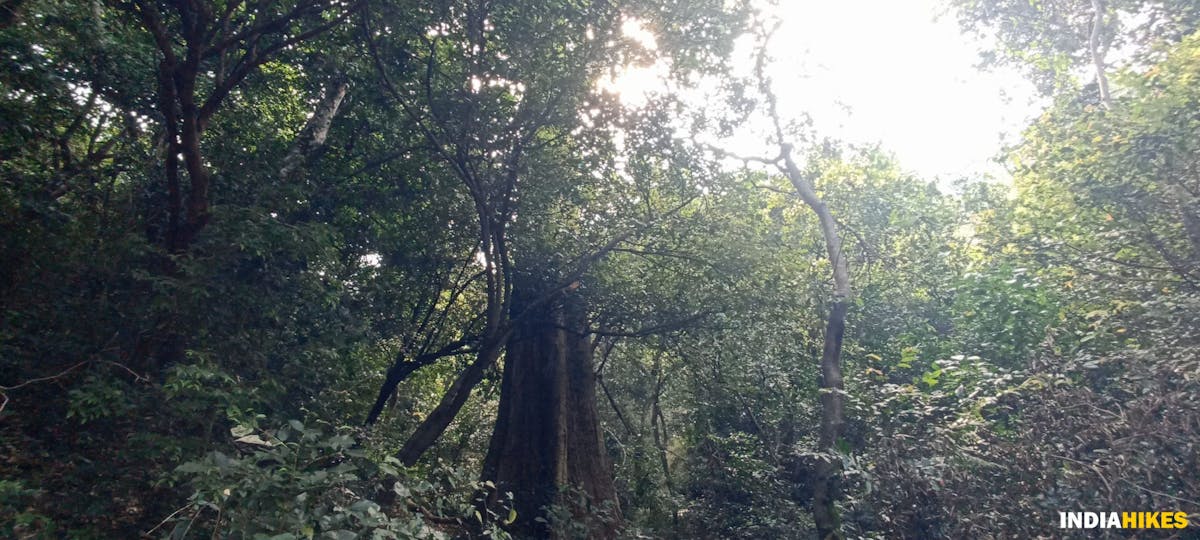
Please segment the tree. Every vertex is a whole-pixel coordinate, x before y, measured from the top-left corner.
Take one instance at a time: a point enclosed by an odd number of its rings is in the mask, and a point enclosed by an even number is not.
[[[167,193],[167,222],[163,240],[168,252],[175,254],[185,252],[210,219],[210,173],[203,154],[202,138],[213,116],[228,97],[249,75],[287,49],[321,34],[342,23],[359,7],[355,4],[344,7],[318,1],[301,3],[288,7],[269,1],[247,4],[237,1],[221,5],[202,3],[176,4],[166,10],[146,2],[134,1],[120,6],[140,20],[143,28],[151,37],[160,57],[158,72],[157,111],[163,122],[161,158]],[[318,113],[331,118],[336,112],[337,98]],[[185,195],[180,172],[186,172],[188,182]],[[330,95],[342,94],[345,90],[330,88]]]
[[[615,97],[596,92],[595,82],[606,70],[646,54],[637,43],[621,34],[625,12],[654,14],[653,5],[619,7],[601,3],[567,7],[554,2],[520,8],[468,2],[432,9],[397,41],[382,37],[364,15],[364,34],[383,87],[420,133],[427,147],[459,182],[474,206],[485,301],[477,330],[455,346],[412,360],[397,360],[377,399],[375,411],[406,373],[469,345],[475,359],[459,373],[441,400],[407,440],[398,457],[412,465],[436,442],[507,347],[499,414],[484,472],[504,488],[520,494],[517,529],[549,531],[534,522],[544,504],[565,502],[562,486],[578,487],[602,504],[612,499],[611,474],[606,468],[595,410],[596,393],[587,341],[587,307],[571,295],[595,263],[689,205],[693,195],[656,186],[657,179],[635,178],[629,187],[618,159],[618,134],[633,134],[638,115],[624,112]],[[714,32],[709,42],[679,44],[678,58],[719,53],[724,32]],[[639,200],[646,213],[633,216],[614,216],[612,202],[600,194]],[[697,7],[698,24],[727,25],[724,7],[715,3]],[[398,79],[389,65],[391,57],[423,68],[415,79]],[[522,467],[535,448],[540,452],[555,451],[549,468]],[[641,143],[648,150],[666,150],[669,136],[661,127]],[[529,389],[545,385],[563,390],[548,396],[550,408]],[[664,42],[663,54],[674,53]],[[524,216],[545,216],[526,222]]]
[[[814,466],[813,512],[819,538],[842,538],[841,526],[836,507],[840,466],[835,454],[845,423],[844,387],[841,362],[841,354],[851,289],[849,271],[837,222],[816,190],[814,179],[821,176],[820,161],[812,158],[806,169],[798,165],[793,154],[794,148],[785,135],[784,123],[778,112],[776,95],[765,72],[766,50],[772,31],[761,33],[755,72],[758,89],[767,108],[767,117],[774,129],[771,142],[779,147],[778,155],[770,158],[734,156],[717,149],[718,155],[758,162],[777,169],[791,184],[797,196],[816,214],[832,274],[832,303],[829,310],[820,360],[820,391],[821,413],[818,449],[823,454]]]
[[[305,143],[300,168],[315,168],[326,146],[296,136],[329,74],[310,46],[333,35],[327,30],[296,41],[292,30],[334,29],[339,10],[264,4],[206,6],[229,17],[224,28],[203,17],[185,23],[180,13],[207,9],[199,5],[180,6],[30,1],[22,6],[22,18],[2,31],[5,54],[21,61],[3,68],[6,91],[3,101],[3,253],[9,259],[3,296],[5,387],[22,386],[6,393],[4,440],[31,457],[23,482],[37,492],[79,491],[78,507],[57,509],[33,498],[37,513],[66,530],[87,529],[103,537],[140,535],[172,511],[180,490],[161,482],[177,463],[228,437],[228,423],[250,422],[265,410],[290,415],[314,404],[323,390],[339,384],[336,368],[324,361],[348,352],[361,333],[343,311],[351,298],[340,282],[346,267],[336,258],[335,236],[322,220],[292,220],[302,186],[281,183],[278,174],[289,144]],[[164,161],[177,161],[181,202],[193,186],[181,155],[166,153],[168,119],[157,115],[162,53],[137,13],[156,11],[177,60],[196,69],[194,82],[195,121],[207,102],[207,123],[197,142],[210,185],[204,196],[210,218],[187,252],[170,253],[164,244],[169,196]],[[219,49],[226,55],[225,97],[215,95]],[[291,28],[255,27],[291,13]],[[208,34],[188,42],[189,24],[206,25]],[[185,123],[178,100],[172,116],[181,131]],[[193,63],[186,59],[188,43],[201,56]],[[75,513],[79,507],[104,519]],[[260,56],[248,59],[256,41]]]
[[[998,41],[999,49],[984,52],[984,65],[1004,63],[1025,69],[1043,94],[1052,95],[1073,87],[1076,74],[1085,70],[1095,79],[1098,101],[1107,102],[1111,99],[1106,58],[1110,51],[1117,50],[1132,58],[1153,58],[1155,53],[1150,45],[1160,40],[1175,41],[1191,33],[1200,19],[1200,12],[1193,3],[1168,1],[1080,0],[1037,2],[998,0],[957,0],[953,3],[955,14],[964,30],[979,34],[993,35]]]

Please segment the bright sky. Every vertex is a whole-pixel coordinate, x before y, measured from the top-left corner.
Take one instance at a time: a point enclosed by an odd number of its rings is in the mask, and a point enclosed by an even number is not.
[[[778,14],[783,24],[774,36],[770,52],[776,60],[772,75],[784,116],[808,110],[819,132],[862,143],[878,142],[897,155],[903,167],[925,175],[951,180],[959,176],[1002,171],[992,160],[1002,146],[1002,133],[1014,137],[1041,108],[1034,105],[1034,88],[1013,70],[984,72],[975,67],[982,44],[961,33],[952,13],[937,17],[945,9],[940,0],[853,0],[827,1],[797,0],[782,2]]]
[[[945,183],[963,176],[979,177],[987,173],[1003,179],[1007,174],[993,160],[1006,140],[1011,141],[1041,108],[1032,86],[1013,70],[981,71],[975,68],[984,45],[961,33],[952,13],[937,17],[944,9],[941,0],[783,0],[773,11],[783,23],[771,41],[770,56],[775,60],[769,71],[783,117],[797,118],[804,112],[811,114],[819,134],[858,143],[876,143],[897,156],[903,168],[928,178],[938,177]],[[624,92],[647,84],[648,72],[617,84]],[[753,141],[734,141],[738,153],[774,154],[767,150],[745,145]]]

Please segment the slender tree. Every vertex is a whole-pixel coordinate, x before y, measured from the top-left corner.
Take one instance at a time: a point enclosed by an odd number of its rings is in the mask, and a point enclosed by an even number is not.
[[[815,159],[804,168],[796,162],[793,145],[788,141],[783,121],[778,110],[776,94],[765,71],[767,60],[767,47],[774,30],[760,30],[760,40],[754,71],[758,89],[766,105],[766,116],[773,129],[772,137],[779,150],[774,157],[737,156],[718,148],[712,148],[718,156],[738,158],[748,163],[752,161],[773,167],[789,181],[796,194],[816,216],[831,269],[832,297],[825,328],[821,355],[819,361],[819,399],[821,407],[817,447],[819,454],[812,471],[812,499],[813,515],[819,538],[823,540],[844,538],[837,508],[842,473],[841,462],[836,453],[845,426],[845,396],[841,357],[851,290],[850,276],[837,221],[817,191],[813,180],[821,176],[820,163]]]

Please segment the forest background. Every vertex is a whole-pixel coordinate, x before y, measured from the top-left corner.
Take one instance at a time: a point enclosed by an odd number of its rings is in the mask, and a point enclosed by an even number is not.
[[[1200,5],[1186,0],[953,0],[947,14],[989,45],[981,64],[1020,69],[1049,105],[1001,155],[1012,181],[922,179],[881,149],[832,139],[807,120],[781,115],[779,103],[805,89],[772,81],[774,19],[768,6],[729,0],[437,0],[0,0],[0,535],[17,538],[442,538],[1028,538],[1057,536],[1059,511],[1182,511],[1200,524]],[[606,84],[632,68],[659,65],[663,88],[634,103]]]

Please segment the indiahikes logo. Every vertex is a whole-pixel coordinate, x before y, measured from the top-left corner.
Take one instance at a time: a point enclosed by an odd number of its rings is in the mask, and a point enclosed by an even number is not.
[[[1076,529],[1108,528],[1129,529],[1172,529],[1187,528],[1189,521],[1186,513],[1181,511],[1168,511],[1166,512],[1059,512],[1059,528]]]

